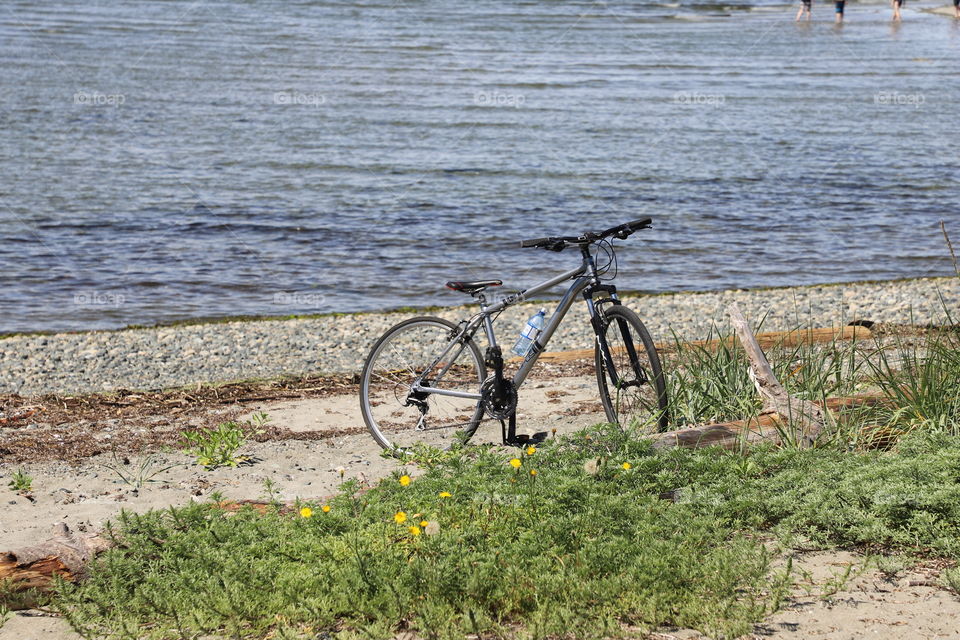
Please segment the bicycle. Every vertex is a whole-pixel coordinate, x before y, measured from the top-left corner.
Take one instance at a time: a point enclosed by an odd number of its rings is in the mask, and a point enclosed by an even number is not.
[[[520,248],[540,248],[557,253],[576,245],[582,257],[580,266],[490,305],[484,292],[489,288],[503,285],[501,280],[447,281],[447,288],[472,295],[480,305],[480,312],[458,323],[436,317],[418,317],[400,322],[385,332],[372,347],[361,373],[360,397],[363,419],[375,439],[384,449],[403,453],[419,442],[445,448],[468,441],[483,420],[499,420],[505,444],[522,445],[544,439],[545,431],[531,438],[516,435],[516,411],[520,389],[578,295],[584,296],[595,336],[594,363],[601,400],[608,421],[624,428],[639,420],[655,421],[660,431],[668,429],[667,396],[660,358],[647,329],[633,311],[622,305],[610,280],[616,277],[616,258],[611,239],[625,239],[638,230],[651,227],[650,217],[609,228],[598,233],[529,239],[521,242]],[[493,322],[503,310],[569,280],[573,280],[511,378],[505,375],[502,348],[497,344]],[[482,326],[489,345],[482,356],[474,338]],[[608,260],[598,268],[596,257],[602,253]],[[613,266],[614,276],[603,278]]]

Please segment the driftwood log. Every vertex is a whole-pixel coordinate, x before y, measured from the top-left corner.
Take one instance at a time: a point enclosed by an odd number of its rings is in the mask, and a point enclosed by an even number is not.
[[[810,447],[824,426],[824,409],[809,401],[790,396],[777,379],[759,344],[750,329],[747,321],[737,306],[733,304],[727,309],[736,334],[740,340],[750,364],[749,372],[763,403],[763,414],[771,414],[778,415],[787,422],[789,428],[779,430],[781,437],[785,435],[795,437],[802,446]]]
[[[734,304],[729,310],[737,336],[743,346],[750,364],[751,377],[763,401],[763,410],[756,418],[726,422],[653,435],[655,448],[681,447],[696,448],[715,446],[733,449],[746,443],[769,442],[779,443],[786,437],[795,439],[802,446],[809,446],[824,426],[826,412],[887,402],[883,397],[859,396],[828,399],[824,407],[789,395],[776,378],[761,348],[761,344],[791,346],[804,342],[822,342],[867,338],[871,336],[869,330],[862,327],[846,327],[842,329],[821,329],[793,332],[760,334],[760,341],[750,330],[746,320]],[[0,554],[0,605],[12,610],[29,608],[36,605],[51,588],[56,575],[67,581],[81,581],[92,558],[110,547],[110,541],[100,535],[73,533],[64,523],[55,526],[51,538],[36,545]],[[540,358],[557,361],[593,358],[592,349],[557,354],[545,353]],[[222,503],[220,507],[231,512],[244,505],[265,509],[266,503],[244,501],[240,503]],[[718,348],[722,341],[702,341],[695,343],[706,348]]]
[[[778,413],[762,412],[757,417],[746,420],[737,420],[649,435],[653,442],[654,448],[660,449],[678,447],[687,448],[701,448],[717,446],[727,449],[738,449],[746,443],[769,442],[782,445],[781,432],[791,428],[790,422]],[[839,411],[872,406],[887,405],[891,402],[886,397],[871,395],[827,398],[823,408],[832,415]],[[861,435],[867,440],[875,441],[873,446],[884,446],[890,434],[884,433],[881,427],[868,427],[861,429]],[[842,422],[842,416],[836,416],[838,421]],[[801,434],[800,445],[804,445]]]
[[[88,565],[94,556],[110,547],[109,541],[100,535],[73,533],[63,522],[54,527],[51,538],[39,544],[0,554],[0,604],[11,610],[32,608],[51,587],[55,575],[72,582],[83,579]]]

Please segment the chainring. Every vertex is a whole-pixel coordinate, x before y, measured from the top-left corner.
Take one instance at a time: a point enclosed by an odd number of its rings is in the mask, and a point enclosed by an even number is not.
[[[503,383],[505,387],[506,397],[503,402],[498,402],[494,400],[494,396],[496,389],[496,380],[494,376],[491,376],[481,384],[481,404],[486,414],[492,418],[499,420],[505,420],[515,413],[518,401],[518,396],[516,388],[512,380],[504,379]]]

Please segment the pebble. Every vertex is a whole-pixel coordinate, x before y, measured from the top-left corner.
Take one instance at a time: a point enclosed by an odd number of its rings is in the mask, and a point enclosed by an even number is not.
[[[46,335],[22,335],[0,339],[0,392],[33,395],[44,393],[77,394],[119,389],[150,390],[207,382],[270,378],[282,375],[358,373],[374,341],[393,324],[416,315],[433,315],[457,321],[477,311],[475,305],[420,313],[369,313],[296,319],[246,321],[170,327]],[[905,324],[944,324],[960,316],[960,278],[928,278],[924,279],[751,290],[624,296],[624,303],[637,312],[656,340],[685,339],[702,339],[729,332],[725,308],[734,301],[761,332],[810,327],[843,326],[855,320]],[[549,351],[590,348],[594,343],[584,304],[575,304],[548,346]],[[509,349],[528,317],[545,305],[550,312],[552,303],[530,302],[506,309],[495,323],[499,342]]]

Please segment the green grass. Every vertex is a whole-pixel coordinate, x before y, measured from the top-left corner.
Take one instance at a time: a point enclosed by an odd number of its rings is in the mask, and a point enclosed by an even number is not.
[[[727,335],[707,336],[718,340],[718,346],[693,344],[676,339],[666,369],[670,413],[676,428],[693,425],[749,418],[757,415],[761,408],[761,401],[748,374],[749,363],[738,341],[726,342]],[[858,381],[864,364],[858,356],[864,348],[853,342],[835,341],[827,344],[803,344],[791,347],[773,347],[767,355],[778,379],[792,395],[819,403],[828,397],[853,394],[861,385]]]
[[[869,359],[868,363],[877,386],[893,403],[893,407],[886,417],[888,423],[904,433],[920,430],[939,430],[960,436],[960,339],[953,333],[933,334],[925,340],[900,338],[890,349],[878,349],[875,357]]]
[[[55,605],[87,636],[174,638],[224,634],[234,637],[314,637],[325,632],[344,637],[388,638],[407,630],[424,638],[501,637],[613,637],[669,625],[698,629],[715,637],[736,637],[778,606],[791,577],[771,570],[771,540],[794,546],[842,545],[886,552],[926,553],[951,558],[960,556],[960,439],[946,434],[913,434],[890,452],[845,453],[839,450],[758,449],[745,456],[716,450],[655,452],[646,441],[610,428],[600,427],[546,444],[514,470],[505,454],[478,448],[449,453],[430,451],[415,456],[426,469],[406,488],[394,476],[364,493],[348,482],[325,514],[320,503],[303,503],[313,512],[270,510],[265,516],[249,509],[231,515],[211,504],[122,516],[112,532],[119,545],[96,562],[89,582],[77,587],[64,585]],[[399,524],[394,516],[402,510],[408,519]]]
[[[769,349],[767,355],[777,377],[791,395],[822,404],[831,397],[873,394],[886,400],[878,406],[845,410],[841,420],[829,421],[817,444],[820,448],[860,449],[892,445],[898,438],[915,431],[960,435],[960,335],[950,331],[932,331],[926,336],[903,336],[855,342],[845,341]],[[749,364],[739,343],[722,343],[717,349],[677,341],[665,367],[673,428],[755,417],[761,409],[761,401],[748,374]]]

